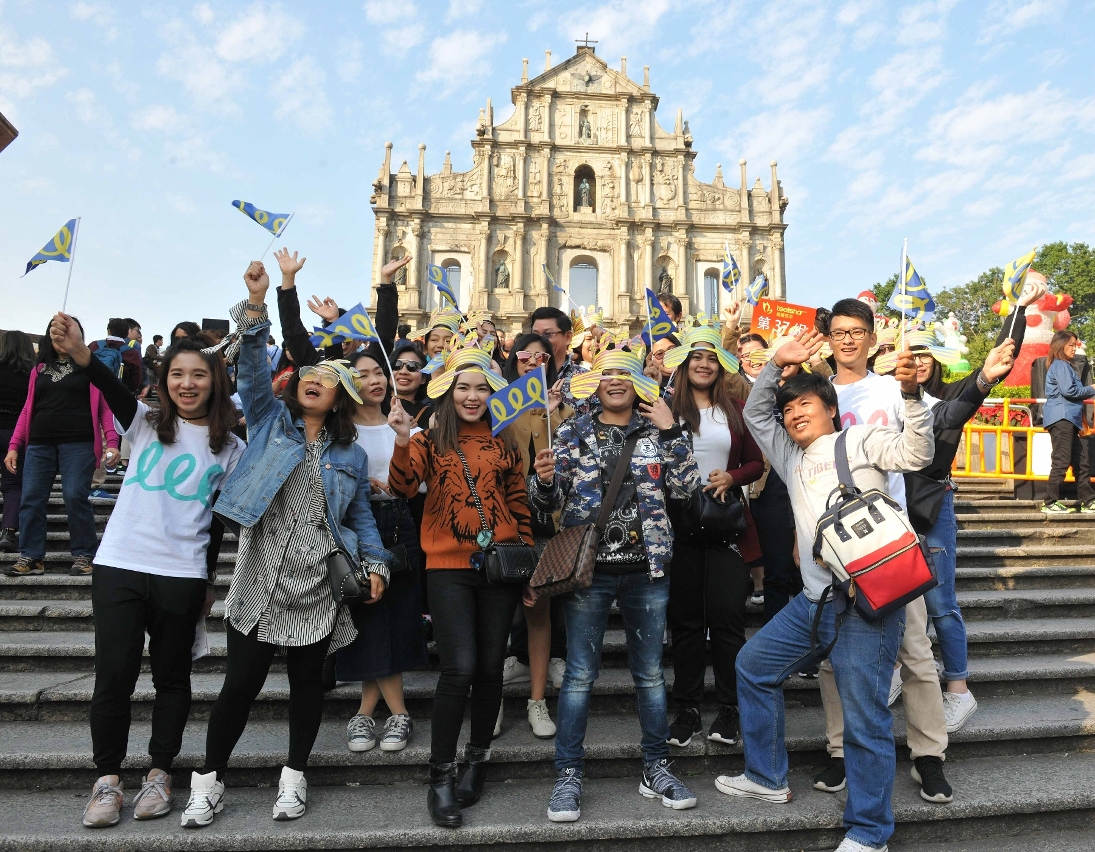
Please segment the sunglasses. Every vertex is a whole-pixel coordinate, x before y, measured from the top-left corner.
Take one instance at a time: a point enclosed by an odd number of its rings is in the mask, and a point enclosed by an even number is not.
[[[540,352],[520,351],[516,353],[517,360],[523,363],[526,363],[531,361],[539,364],[547,361],[549,357],[548,353]]]
[[[423,365],[417,361],[411,361],[395,360],[392,365],[393,372],[397,372],[404,369],[411,373],[419,372],[422,369]]]
[[[337,375],[327,370],[322,370],[312,366],[306,366],[299,369],[299,379],[305,381],[313,381],[328,389],[334,389],[339,385],[340,379]]]

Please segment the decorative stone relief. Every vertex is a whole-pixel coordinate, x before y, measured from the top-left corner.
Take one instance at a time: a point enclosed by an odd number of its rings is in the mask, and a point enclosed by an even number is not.
[[[662,158],[658,158],[654,170],[654,194],[662,204],[667,204],[677,197],[677,177],[672,162]]]
[[[539,102],[535,102],[530,105],[528,115],[528,129],[531,131],[542,131],[543,125],[543,106]]]
[[[629,134],[632,140],[642,140],[645,136],[644,130],[645,112],[642,108],[633,108],[631,111],[629,125]]]
[[[603,167],[600,185],[601,214],[615,215],[618,211],[620,196],[618,183],[613,165],[610,161]]]
[[[493,197],[500,199],[511,199],[515,197],[517,192],[517,182],[515,162],[515,155],[503,153],[494,154],[494,166]]]
[[[528,186],[527,192],[530,198],[540,198],[542,194],[542,177],[539,166],[536,160],[532,160],[529,165]]]
[[[634,203],[641,204],[645,202],[645,194],[644,189],[645,185],[643,164],[640,160],[634,159],[629,174],[632,186],[631,198]]]

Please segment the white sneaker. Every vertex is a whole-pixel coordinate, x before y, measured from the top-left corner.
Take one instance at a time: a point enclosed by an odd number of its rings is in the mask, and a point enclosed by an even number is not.
[[[306,808],[307,783],[302,772],[285,766],[282,770],[279,786],[279,794],[273,809],[273,820],[289,820],[296,819],[304,815]]]
[[[549,659],[548,677],[552,684],[557,689],[561,689],[566,667],[566,660],[562,658],[553,658]]]
[[[373,718],[359,713],[353,716],[347,725],[348,749],[352,752],[365,752],[374,748],[378,742],[375,732],[375,723]]]
[[[535,737],[542,739],[554,738],[556,732],[556,724],[551,720],[545,699],[536,701],[529,699],[527,705],[528,720]]]
[[[181,826],[190,828],[207,826],[212,823],[214,815],[223,811],[224,783],[218,780],[215,771],[203,775],[192,771],[190,796],[180,821]]]
[[[519,663],[515,656],[509,656],[504,660],[503,677],[503,684],[518,683],[525,683],[530,682],[530,671],[529,666]]]
[[[967,693],[963,696],[955,693],[943,692],[943,706],[947,733],[953,733],[961,729],[971,715],[976,711],[978,704],[972,693]]]
[[[792,799],[792,793],[788,787],[776,790],[757,784],[743,774],[735,776],[720,776],[716,779],[715,786],[720,792],[733,796],[755,798],[775,803],[789,803]]]
[[[502,724],[504,713],[504,699],[500,706],[499,711],[494,729],[492,735],[492,739],[500,736],[502,731]]]
[[[892,706],[902,694],[902,688],[901,667],[894,669],[892,676],[888,702],[888,706]]]
[[[846,836],[834,852],[888,852],[888,844],[881,847],[873,847],[861,844],[847,837]]]

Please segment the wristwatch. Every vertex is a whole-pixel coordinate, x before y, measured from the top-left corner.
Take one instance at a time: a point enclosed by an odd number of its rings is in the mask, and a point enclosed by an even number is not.
[[[992,388],[998,386],[1003,380],[1003,376],[992,381],[985,379],[982,372],[978,371],[976,382],[979,388],[985,390],[986,392]]]
[[[903,390],[901,392],[901,397],[905,400],[922,400],[924,393],[922,386],[918,386],[916,391],[912,393],[908,393]]]

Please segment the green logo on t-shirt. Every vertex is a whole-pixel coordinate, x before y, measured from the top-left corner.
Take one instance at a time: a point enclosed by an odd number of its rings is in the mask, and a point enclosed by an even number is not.
[[[150,484],[149,479],[163,457],[165,447],[158,441],[154,441],[140,456],[132,476],[125,480],[124,485],[138,484],[143,489],[150,492],[164,491],[174,499],[185,502],[197,500],[207,507],[214,489],[212,481],[225,470],[219,465],[215,464],[208,468],[202,476],[195,493],[189,495],[178,492],[178,488],[188,480],[197,468],[198,464],[194,456],[188,453],[180,454],[169,463],[163,473],[163,483],[159,485]]]

